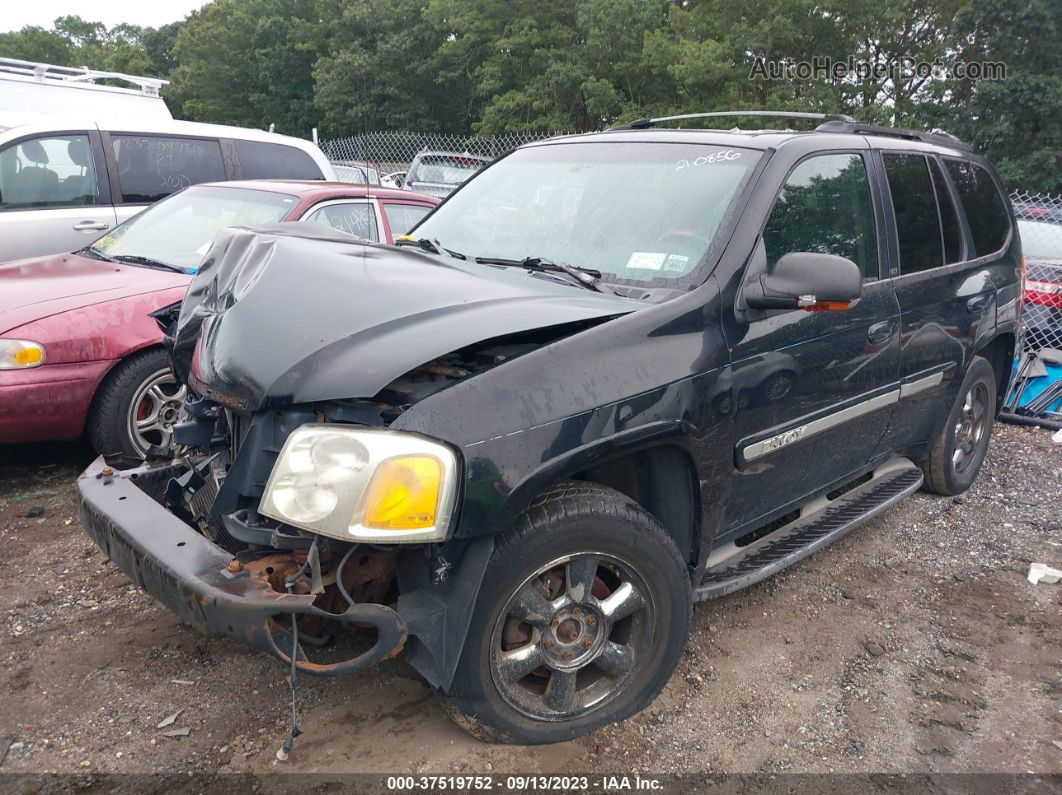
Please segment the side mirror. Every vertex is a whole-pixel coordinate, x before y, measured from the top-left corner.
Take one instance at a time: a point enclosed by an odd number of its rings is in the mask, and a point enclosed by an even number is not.
[[[762,273],[746,285],[744,295],[747,306],[758,310],[799,308],[808,311],[843,310],[860,297],[862,286],[862,275],[857,265],[846,257],[812,252],[790,252],[779,259],[770,273]]]

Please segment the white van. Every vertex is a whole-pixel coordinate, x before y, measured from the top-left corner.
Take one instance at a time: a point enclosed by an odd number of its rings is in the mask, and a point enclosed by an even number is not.
[[[3,100],[5,87],[20,82],[0,64],[0,262],[84,248],[109,229],[161,198],[191,184],[238,179],[335,179],[334,170],[318,147],[310,141],[249,129],[179,121],[123,99],[125,112],[113,115],[100,111],[62,114],[31,109],[16,110]],[[90,85],[90,90],[69,87],[65,81],[38,82],[37,96],[53,98],[72,90],[103,98],[107,87]]]

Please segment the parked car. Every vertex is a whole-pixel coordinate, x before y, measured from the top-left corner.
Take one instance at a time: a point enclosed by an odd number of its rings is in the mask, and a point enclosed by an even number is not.
[[[378,164],[365,161],[340,160],[331,162],[336,175],[336,179],[343,182],[358,184],[381,185],[381,171]]]
[[[523,146],[481,171],[393,247],[302,238],[297,229],[223,231],[184,299],[171,348],[188,415],[173,432],[185,455],[120,472],[100,458],[78,480],[85,530],[131,578],[195,627],[257,646],[302,671],[333,675],[359,670],[400,653],[443,697],[460,724],[484,739],[525,744],[568,740],[645,708],[670,678],[687,640],[693,603],[751,586],[840,537],[918,489],[954,496],[977,478],[1013,358],[1021,293],[1021,250],[1010,206],[992,166],[951,136],[871,126],[834,115],[810,133],[665,129],[668,118]],[[368,625],[370,646],[350,648],[341,638]]]
[[[1058,223],[1062,223],[1062,205],[1052,202],[1025,200],[1020,200],[1013,203],[1015,216],[1019,219],[1026,219],[1036,221],[1042,221]]]
[[[1048,348],[1062,349],[1062,223],[1019,218],[1017,224],[1027,262],[1027,275],[1023,316],[1025,349],[1033,350]]]
[[[384,187],[391,187],[401,189],[403,185],[407,171],[397,171],[385,174],[381,177],[381,185]]]
[[[254,130],[147,117],[111,117],[96,113],[71,116],[0,112],[0,262],[78,249],[158,200],[192,184],[241,179],[335,179],[332,167],[319,149],[309,141]]]
[[[438,203],[438,198],[379,188],[309,181],[243,182],[200,184],[176,193],[128,220],[91,245],[76,252],[0,264],[0,443],[72,439],[86,434],[98,451],[143,457],[150,445],[166,446],[184,394],[169,371],[161,330],[151,314],[180,300],[216,233],[226,226],[268,224],[280,221],[307,221],[370,240],[389,241],[408,230]]]
[[[491,158],[466,153],[438,152],[427,151],[417,154],[405,175],[402,184],[405,189],[436,196],[445,197],[455,190],[475,173],[491,162]]]

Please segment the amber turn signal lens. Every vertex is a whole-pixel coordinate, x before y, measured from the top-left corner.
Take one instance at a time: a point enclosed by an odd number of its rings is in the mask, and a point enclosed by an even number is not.
[[[419,529],[430,527],[435,524],[443,469],[441,462],[432,455],[412,455],[392,458],[381,463],[374,476],[366,497],[363,525],[368,528],[384,530]]]

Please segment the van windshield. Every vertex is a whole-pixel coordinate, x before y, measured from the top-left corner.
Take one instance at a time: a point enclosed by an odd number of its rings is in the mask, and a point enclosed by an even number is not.
[[[274,223],[282,220],[299,203],[296,196],[268,191],[214,186],[195,186],[182,191],[155,204],[121,224],[93,244],[90,249],[109,258],[133,257],[153,260],[194,273],[217,233],[224,228],[232,226],[249,226]]]
[[[605,281],[680,287],[693,283],[697,269],[715,237],[725,215],[746,182],[762,153],[747,149],[688,143],[573,142],[530,147],[517,151],[480,173],[411,233],[472,257],[519,259],[534,257],[599,271]]]

